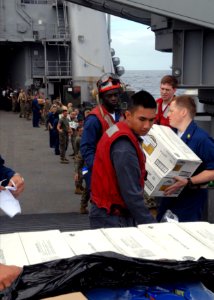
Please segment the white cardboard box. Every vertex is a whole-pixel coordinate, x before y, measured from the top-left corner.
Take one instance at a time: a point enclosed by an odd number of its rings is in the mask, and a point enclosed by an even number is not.
[[[101,229],[96,229],[92,230],[85,230],[69,232],[63,232],[62,235],[65,240],[71,249],[75,254],[76,255],[86,254],[90,254],[98,252],[112,251],[115,252],[120,253],[107,238],[106,238]]]
[[[181,222],[183,223],[179,223],[179,225],[182,229],[188,233],[203,244],[205,245],[213,251],[214,254],[214,232],[212,224],[211,224],[207,222]]]
[[[145,192],[150,196],[164,196],[164,192],[165,188],[173,183],[173,176],[181,176],[186,178],[191,176],[195,171],[201,163],[200,158],[177,136],[172,129],[166,126],[156,125],[154,124],[152,128],[150,129],[149,134],[143,137],[144,142],[143,145],[144,151],[146,155],[146,169],[148,173],[147,180],[145,183]],[[177,197],[182,189],[169,196],[172,197]]]
[[[19,233],[11,233],[9,234],[0,234],[0,263],[10,265],[16,265],[22,267],[25,265],[29,265],[29,261],[27,257],[26,253],[20,238]]]
[[[143,137],[144,142],[143,146],[147,159],[164,177],[167,176],[169,177],[178,176],[188,177],[191,176],[201,163],[201,160],[174,132],[172,129],[166,126],[156,125],[154,124],[147,135]]]
[[[163,197],[165,189],[171,185],[175,182],[173,178],[174,177],[163,177],[163,176],[160,171],[152,165],[148,159],[146,163],[147,176],[147,180],[145,181],[144,190],[149,196]],[[174,193],[169,196],[171,197],[177,197],[181,191],[183,189],[179,189],[181,190],[178,190]]]
[[[125,228],[109,228],[101,229],[103,233],[110,242],[118,249],[120,253],[127,256],[134,257],[149,259],[153,260],[160,259],[168,258],[168,259],[172,258],[170,253],[166,253],[165,249],[158,245],[151,239],[137,228],[135,227],[129,227]]]
[[[81,292],[77,292],[75,293],[63,294],[63,295],[47,298],[43,298],[43,300],[87,300],[87,299]]]
[[[204,243],[194,237],[180,227],[180,223],[170,223],[166,222],[166,223],[138,225],[138,228],[154,242],[158,246],[164,248],[167,254],[169,253],[175,260],[197,260],[202,256],[208,259],[214,259],[214,251],[211,249]]]
[[[58,259],[73,257],[75,255],[72,251],[69,246],[64,239],[60,231],[58,230],[46,230],[48,231],[25,232],[20,232],[19,235],[26,254],[29,262],[29,264],[34,264],[53,260]]]

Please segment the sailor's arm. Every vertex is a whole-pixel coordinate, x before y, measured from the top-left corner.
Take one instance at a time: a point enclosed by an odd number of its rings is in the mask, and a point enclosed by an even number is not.
[[[126,205],[132,216],[138,224],[145,224],[152,223],[156,222],[149,210],[145,205],[144,200],[144,193],[143,188],[140,184],[141,172],[138,159],[135,148],[133,147],[131,142],[125,138],[121,138],[114,143],[111,148],[111,158],[113,162],[114,168],[116,172],[118,184],[120,189],[121,195]]]
[[[205,184],[210,181],[213,181],[214,179],[214,170],[205,170],[196,175],[194,175],[190,178],[186,178],[180,177],[178,176],[174,177],[175,181],[175,183],[167,188],[166,189],[164,193],[167,196],[172,194],[177,191],[177,190],[186,186],[191,186],[189,187],[196,185],[201,185]]]
[[[8,265],[0,264],[0,291],[1,291],[10,286],[13,282],[20,274],[22,270],[23,269],[17,266],[12,265]]]

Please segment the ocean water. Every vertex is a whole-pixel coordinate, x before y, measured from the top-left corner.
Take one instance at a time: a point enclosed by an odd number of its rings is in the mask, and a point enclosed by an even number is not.
[[[166,75],[171,75],[171,70],[137,70],[135,71],[127,70],[124,75],[121,76],[122,81],[126,84],[127,84],[136,92],[142,89],[143,89],[151,93],[155,99],[160,97],[160,82],[162,77]],[[177,90],[176,95],[183,93],[185,90],[179,89],[181,90]]]

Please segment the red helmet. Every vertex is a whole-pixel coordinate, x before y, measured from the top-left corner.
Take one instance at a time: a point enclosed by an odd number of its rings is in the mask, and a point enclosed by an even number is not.
[[[121,82],[119,78],[116,74],[110,73],[105,73],[98,81],[97,83],[98,93],[102,93],[106,92],[110,90],[117,89],[121,89],[122,87],[122,86]]]

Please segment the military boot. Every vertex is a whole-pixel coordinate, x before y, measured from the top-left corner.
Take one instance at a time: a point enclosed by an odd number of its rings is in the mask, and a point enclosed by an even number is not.
[[[76,187],[75,191],[75,195],[76,194],[82,195],[83,191],[80,187]]]
[[[86,206],[81,206],[80,209],[80,213],[83,214],[88,214],[88,210]]]

